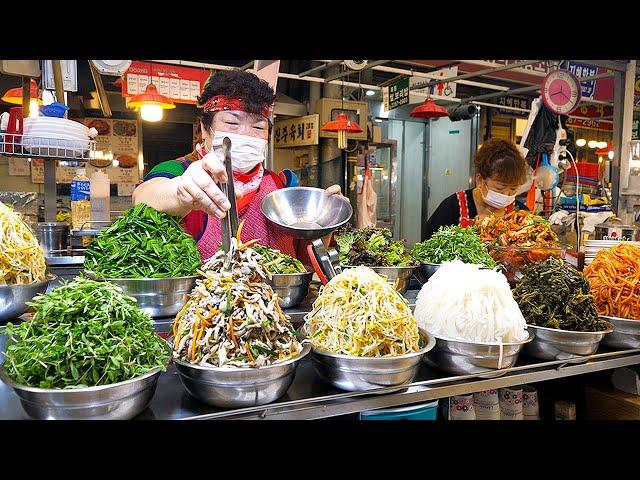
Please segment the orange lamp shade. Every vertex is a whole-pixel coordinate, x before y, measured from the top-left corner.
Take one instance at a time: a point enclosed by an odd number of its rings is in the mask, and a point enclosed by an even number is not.
[[[22,87],[16,87],[8,90],[1,98],[1,100],[7,103],[19,105],[23,104],[22,103]],[[30,80],[30,98],[35,99],[38,103],[38,105],[42,105],[42,100],[39,98],[37,84],[34,80]]]
[[[177,107],[170,98],[164,95],[161,95],[153,84],[148,84],[144,92],[140,94],[133,95],[128,102],[128,106],[133,108],[140,107],[143,105],[158,105],[163,109],[172,109]]]
[[[444,107],[437,105],[431,98],[427,98],[422,104],[414,108],[410,114],[411,117],[418,118],[433,118],[449,116],[447,111]]]
[[[606,147],[596,150],[596,155],[607,155],[612,148],[611,145],[608,144]]]
[[[343,149],[347,149],[347,133],[359,133],[363,131],[359,124],[355,122],[351,122],[348,118],[346,114],[339,114],[336,119],[328,122],[322,127],[322,131],[337,132],[338,148]]]

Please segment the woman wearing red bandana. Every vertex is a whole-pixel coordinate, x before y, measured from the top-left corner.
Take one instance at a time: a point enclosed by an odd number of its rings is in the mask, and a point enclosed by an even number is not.
[[[133,194],[134,204],[145,203],[158,210],[182,217],[185,230],[196,239],[202,258],[206,259],[213,255],[222,241],[221,221],[230,207],[230,203],[215,183],[226,183],[227,175],[223,165],[222,140],[228,136],[232,142],[231,158],[239,221],[246,220],[242,233],[242,240],[258,239],[260,243],[298,258],[307,264],[306,244],[276,230],[261,212],[260,203],[267,194],[285,186],[279,175],[264,169],[262,165],[269,147],[268,142],[271,125],[271,110],[275,95],[269,84],[248,71],[219,71],[209,79],[198,101],[198,107],[202,109],[200,120],[202,139],[193,152],[181,158],[161,163],[151,170]],[[327,195],[340,194],[340,187],[335,185],[326,190]]]

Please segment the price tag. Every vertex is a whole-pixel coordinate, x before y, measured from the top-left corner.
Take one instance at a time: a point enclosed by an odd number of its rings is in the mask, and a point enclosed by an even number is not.
[[[131,196],[136,187],[136,183],[118,183],[117,186],[117,195],[120,196]]]

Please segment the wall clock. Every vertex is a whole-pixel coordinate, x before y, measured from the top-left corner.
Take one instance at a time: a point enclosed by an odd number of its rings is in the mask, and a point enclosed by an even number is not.
[[[557,69],[550,72],[545,76],[541,85],[541,93],[542,99],[547,108],[553,112],[560,115],[566,115],[573,110],[579,105],[581,98],[581,85],[579,79],[574,75],[566,70]]]

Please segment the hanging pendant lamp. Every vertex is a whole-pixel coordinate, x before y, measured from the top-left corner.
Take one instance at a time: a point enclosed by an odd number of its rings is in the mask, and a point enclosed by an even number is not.
[[[359,133],[363,131],[358,123],[350,121],[346,114],[342,113],[337,116],[336,120],[328,121],[322,128],[323,131],[333,132],[337,132],[338,148],[343,149],[347,148],[347,133]]]
[[[418,118],[435,118],[444,117],[449,115],[447,111],[444,107],[438,105],[428,96],[425,101],[421,104],[414,108],[410,114],[411,117]]]
[[[170,98],[164,95],[160,94],[154,84],[149,83],[143,93],[132,96],[127,105],[132,108],[140,108],[141,119],[151,122],[156,122],[162,119],[164,110],[176,108],[176,106]]]
[[[32,117],[38,116],[39,106],[42,105],[42,101],[39,97],[38,88],[37,84],[32,78],[30,81],[30,95],[29,116]],[[16,87],[8,90],[1,98],[2,101],[11,104],[22,105],[22,94],[23,90],[22,87]]]

